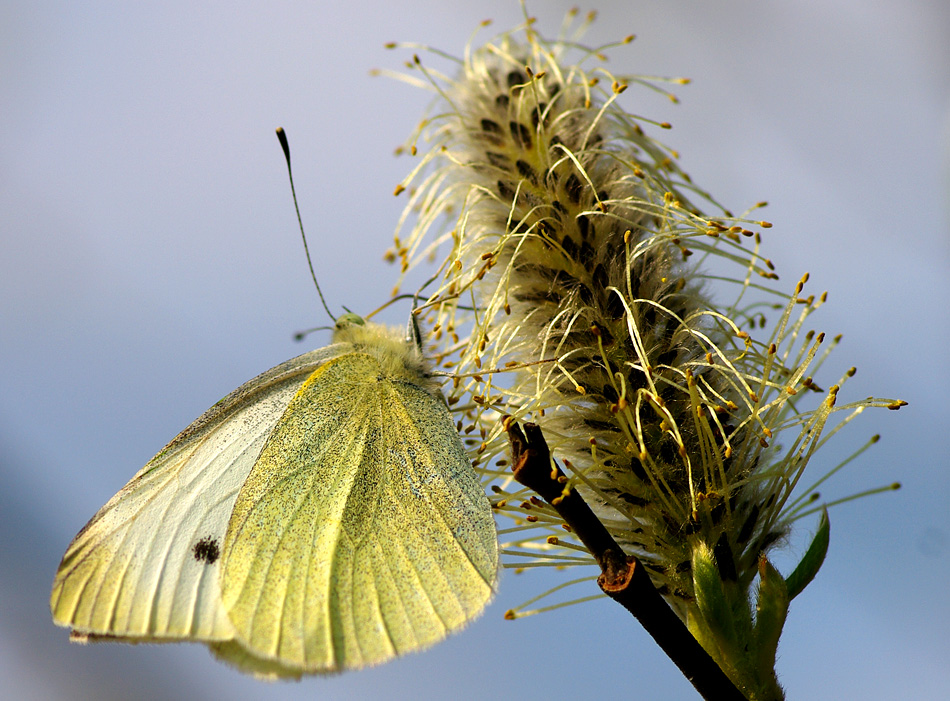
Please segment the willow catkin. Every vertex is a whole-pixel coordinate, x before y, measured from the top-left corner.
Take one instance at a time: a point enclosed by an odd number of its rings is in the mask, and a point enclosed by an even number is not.
[[[407,215],[415,215],[415,229],[397,241],[389,257],[402,259],[404,270],[431,260],[440,261],[441,287],[430,297],[433,344],[457,376],[453,400],[464,430],[479,430],[485,437],[471,442],[474,461],[484,466],[505,452],[505,437],[496,420],[503,413],[539,424],[554,455],[621,545],[649,568],[656,585],[685,620],[700,618],[694,572],[698,557],[713,561],[719,580],[747,597],[764,552],[781,540],[804,502],[789,499],[832,411],[897,404],[876,399],[836,408],[837,384],[808,412],[796,405],[803,395],[825,393],[812,380],[824,336],[803,332],[804,321],[825,299],[801,296],[807,275],[790,296],[776,292],[771,262],[759,255],[761,221],[734,218],[690,183],[671,152],[644,132],[659,126],[626,113],[617,100],[629,85],[647,81],[614,77],[599,64],[599,53],[566,41],[547,41],[528,22],[519,38],[510,32],[466,55],[454,78],[437,75],[416,56],[412,64],[441,94],[409,149],[415,152],[419,137],[432,143],[417,171],[397,191],[412,188]],[[576,561],[576,547],[557,537],[555,512],[496,482],[500,509],[535,516],[520,544],[527,555],[568,545],[564,562]],[[767,339],[755,341],[748,331],[764,323],[763,309],[778,310]],[[713,278],[735,293],[736,302],[717,305],[709,294]],[[785,450],[774,441],[782,430],[793,434]],[[502,376],[486,373],[507,363],[516,369]],[[754,289],[766,299],[746,300]]]

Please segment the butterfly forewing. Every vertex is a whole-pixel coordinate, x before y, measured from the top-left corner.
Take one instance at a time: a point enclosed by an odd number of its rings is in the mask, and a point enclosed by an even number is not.
[[[71,627],[76,633],[139,640],[227,640],[234,634],[221,604],[218,582],[219,553],[235,499],[263,444],[298,389],[315,368],[340,350],[332,346],[292,359],[247,383],[214,406],[178,436],[150,462],[94,516],[71,543],[58,569],[51,597],[51,607],[55,623]]]

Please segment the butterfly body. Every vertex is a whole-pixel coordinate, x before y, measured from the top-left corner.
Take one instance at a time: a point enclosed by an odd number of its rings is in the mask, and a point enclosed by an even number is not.
[[[490,506],[466,455],[445,404],[416,346],[385,328],[342,317],[332,345],[295,358],[250,381],[219,402],[170,443],[94,516],[70,545],[58,570],[50,603],[55,621],[80,637],[131,642],[198,641],[207,643],[216,655],[247,672],[270,678],[330,672],[373,665],[405,652],[430,646],[477,615],[492,596],[497,567],[497,546]]]

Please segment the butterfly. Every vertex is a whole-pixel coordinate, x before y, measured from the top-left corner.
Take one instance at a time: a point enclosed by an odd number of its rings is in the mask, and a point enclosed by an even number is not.
[[[349,313],[337,319],[332,344],[289,360],[244,384],[216,404],[169,443],[96,513],[69,545],[56,574],[51,597],[53,622],[70,629],[74,641],[164,642],[193,641],[206,643],[216,657],[260,678],[280,678],[357,669],[431,646],[478,615],[493,595],[498,567],[497,538],[490,503],[468,458],[438,386],[429,373],[413,323],[408,337]]]

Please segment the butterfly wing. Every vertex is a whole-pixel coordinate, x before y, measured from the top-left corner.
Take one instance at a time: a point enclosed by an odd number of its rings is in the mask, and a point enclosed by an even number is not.
[[[301,389],[274,430],[238,496],[222,553],[222,598],[239,642],[251,655],[312,673],[358,668],[434,644],[478,614],[491,597],[497,569],[497,543],[491,510],[442,399],[414,383],[388,378],[376,359],[355,351],[338,357],[321,366]]]
[[[51,599],[52,616],[58,625],[71,627],[76,638],[105,637],[132,642],[174,640],[229,640],[234,631],[221,605],[218,577],[220,549],[235,499],[269,434],[306,378],[321,364],[340,352],[340,346],[331,346],[294,358],[251,380],[217,403],[171,442],[90,520],[68,547],[56,574]]]

